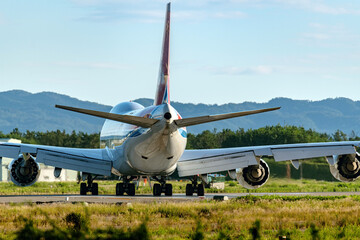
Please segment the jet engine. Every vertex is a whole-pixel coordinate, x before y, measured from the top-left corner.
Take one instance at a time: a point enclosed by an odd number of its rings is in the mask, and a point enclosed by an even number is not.
[[[18,159],[14,159],[10,164],[8,168],[8,171],[11,178],[12,182],[19,186],[29,186],[33,184],[37,181],[40,174],[40,167],[33,156],[29,155],[25,156],[25,160],[23,155],[19,155]]]
[[[360,157],[360,153],[355,153],[357,154],[351,154],[335,156],[334,157],[336,163],[334,165],[330,165],[330,171],[333,176],[337,179],[344,182],[350,182],[356,180],[360,175],[360,163],[359,161]]]
[[[268,179],[270,174],[270,170],[267,164],[264,160],[260,159],[260,164],[258,165],[252,165],[245,168],[240,168],[237,173],[237,179],[240,184],[244,187],[248,189],[255,189],[260,187],[266,183]]]

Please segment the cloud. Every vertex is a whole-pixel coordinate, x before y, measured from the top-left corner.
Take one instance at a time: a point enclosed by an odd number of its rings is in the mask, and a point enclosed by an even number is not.
[[[217,12],[213,14],[213,17],[218,18],[227,18],[229,19],[242,18],[247,16],[247,14],[243,12],[239,11],[230,11],[226,12]]]
[[[351,69],[349,70],[356,73],[360,73],[360,67],[358,66],[353,66],[349,67]]]
[[[301,9],[325,14],[331,14],[335,15],[346,14],[360,14],[360,8],[356,8],[349,4],[345,6],[346,2],[341,1],[342,5],[334,6],[329,4],[330,1],[320,0],[200,0],[196,1],[190,0],[182,0],[180,1],[173,1],[177,6],[186,7],[207,7],[212,6],[219,7],[217,6],[238,7],[250,6],[255,7],[261,6],[263,7],[270,6],[279,5]],[[128,4],[139,6],[147,7],[156,5],[158,6],[162,6],[166,4],[169,0],[159,0],[155,1],[141,0],[72,0],[72,2],[78,5],[85,6],[112,6]]]
[[[336,6],[332,6],[325,4],[325,2],[321,0],[274,0],[275,3],[279,3],[283,5],[306,10],[319,13],[335,15],[348,14],[360,14],[360,9],[356,9],[348,7]]]
[[[259,66],[251,67],[206,67],[205,69],[215,74],[222,75],[265,75],[270,74],[274,72],[274,68],[270,66],[260,65]]]
[[[141,3],[146,1],[142,0],[72,0],[72,2],[78,5],[88,6],[105,5],[111,5],[126,4],[130,3],[141,4]]]
[[[150,22],[158,22],[163,21],[164,17],[164,12],[159,10],[125,10],[120,8],[104,9],[99,8],[90,12],[90,13],[84,16],[77,18],[76,20],[84,21],[105,22],[110,22],[129,21]]]
[[[360,38],[359,33],[354,33],[354,29],[348,29],[348,27],[340,24],[332,25],[323,24],[317,23],[309,23],[310,28],[308,32],[302,33],[299,39],[300,43],[310,44],[311,45],[316,44],[323,47],[341,47],[339,46],[346,47],[357,48],[360,44],[353,44],[359,42]]]
[[[185,11],[173,12],[172,15],[175,18],[185,20],[207,19],[212,18],[232,19],[243,18],[247,16],[247,14],[241,11],[227,11],[229,10],[217,11],[213,12],[209,11],[195,11],[187,10]]]
[[[338,15],[351,14],[360,14],[360,9],[349,5],[342,4],[341,6],[331,5],[327,2],[323,0],[222,0],[201,0],[197,1],[184,0],[180,1],[174,1],[173,5],[177,7],[172,13],[173,18],[184,20],[202,20],[211,18],[234,19],[248,17],[245,9],[252,8],[259,8],[257,7],[268,8],[279,7],[292,8],[324,14]],[[85,15],[76,19],[85,21],[104,22],[134,21],[151,23],[156,22],[162,22],[164,17],[164,6],[167,1],[159,0],[155,1],[139,0],[71,0],[74,4],[83,8],[87,8]]]
[[[317,40],[325,40],[330,39],[330,36],[326,34],[320,33],[305,33],[304,36],[305,38]]]
[[[86,21],[105,22],[129,21],[148,22],[163,22],[165,11],[165,3],[168,1],[159,0],[155,1],[139,0],[72,0],[73,4],[78,6],[87,10],[85,14],[75,19],[76,20]],[[190,1],[186,0],[175,2],[176,6],[176,10],[172,11],[172,18],[184,20],[201,20],[211,18],[234,19],[247,17],[246,13],[226,3],[224,5],[222,1],[212,0]]]
[[[326,74],[327,75],[323,75],[322,78],[328,80],[337,80],[335,81],[340,80],[343,79],[338,77],[338,76]]]
[[[94,63],[88,62],[56,62],[55,65],[60,66],[66,67],[83,68],[88,68],[107,69],[125,69],[129,68],[129,67],[123,64],[114,63],[102,62],[92,62]]]
[[[234,7],[241,5],[241,6],[262,7],[272,7],[275,5],[288,7],[300,9],[313,12],[325,14],[338,15],[352,14],[356,15],[360,15],[360,8],[356,8],[350,5],[344,6],[345,1],[341,1],[343,4],[340,6],[335,6],[329,5],[330,1],[318,0],[229,0],[222,2],[234,5]],[[209,5],[212,4],[213,0],[208,0],[207,2]]]
[[[360,14],[360,8],[355,8],[354,6],[348,5],[345,6],[346,2],[341,1],[342,5],[340,6],[330,5],[329,2],[331,1],[317,0],[225,0],[221,1],[207,0],[203,0],[200,2],[204,5],[211,5],[219,3],[224,4],[235,7],[243,6],[258,7],[273,7],[274,5],[278,5],[282,6],[291,7],[324,14],[338,15],[351,14],[356,14],[356,15]]]
[[[118,8],[114,8],[112,9],[98,9],[85,16],[83,16],[75,20],[88,21],[105,22],[114,21],[112,22],[121,21],[135,21],[151,23],[156,22],[164,22],[164,10],[126,10]],[[182,10],[178,11],[172,11],[172,19],[189,20],[199,20],[211,18],[216,18],[231,19],[242,18],[246,17],[246,13],[239,11],[219,11],[213,12],[198,10]]]

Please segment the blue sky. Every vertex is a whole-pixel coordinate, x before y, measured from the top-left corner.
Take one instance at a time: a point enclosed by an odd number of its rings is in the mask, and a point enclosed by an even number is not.
[[[170,76],[171,86],[171,100],[184,102],[217,104],[248,101],[265,102],[276,97],[315,100],[338,97],[346,97],[360,101],[360,1],[284,0],[173,0],[172,4]],[[153,98],[158,74],[166,1],[132,0],[102,0],[24,1],[1,0],[0,5],[0,91],[21,89],[32,92],[51,91],[69,95],[81,99],[112,105],[142,97]]]

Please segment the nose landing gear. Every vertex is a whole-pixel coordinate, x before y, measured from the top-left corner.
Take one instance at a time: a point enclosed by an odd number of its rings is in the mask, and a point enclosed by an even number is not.
[[[127,195],[131,196],[135,196],[135,184],[133,183],[129,183],[136,177],[132,177],[124,176],[123,178],[122,176],[123,182],[117,183],[116,186],[116,194],[117,196],[121,196],[125,194],[123,193],[127,193]]]

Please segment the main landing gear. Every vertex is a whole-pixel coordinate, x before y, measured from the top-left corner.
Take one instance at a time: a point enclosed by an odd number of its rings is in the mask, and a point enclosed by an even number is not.
[[[165,196],[172,196],[172,184],[167,184],[166,181],[166,177],[161,177],[159,180],[159,178],[155,176],[154,179],[160,183],[158,183],[154,184],[153,189],[153,195],[156,196],[161,196],[162,193],[165,193]]]
[[[85,183],[84,182],[80,184],[80,195],[85,195],[88,193],[86,192],[91,192],[93,196],[94,195],[98,195],[98,183],[95,183],[92,181],[96,179],[96,175],[94,178],[91,174],[84,174],[84,179],[86,176],[87,180],[87,184]]]
[[[186,196],[193,196],[194,193],[197,193],[198,196],[204,196],[204,185],[202,183],[198,184],[198,178],[199,177],[195,176],[191,180],[192,183],[186,185]]]
[[[119,196],[121,196],[125,194],[123,193],[127,193],[127,195],[131,196],[135,196],[135,184],[133,183],[129,183],[136,177],[132,177],[124,176],[123,178],[122,176],[123,182],[119,183],[116,184],[116,195]]]
[[[116,194],[117,196],[121,196],[125,194],[125,193],[130,196],[135,196],[135,184],[130,182],[137,178],[133,176],[123,176],[122,178],[122,182],[116,184]],[[165,176],[157,177],[159,176],[154,176],[151,178],[155,180],[160,183],[153,184],[153,195],[155,196],[159,196],[163,193],[167,196],[172,196],[173,192],[173,188],[171,184],[166,183],[166,178]],[[198,181],[198,176],[194,176],[191,180],[191,183],[186,185],[186,196],[191,196],[195,193],[199,196],[204,196],[204,184],[200,182],[199,184]],[[96,194],[92,193],[94,194],[92,195],[98,195]],[[92,183],[93,186],[95,183]],[[97,188],[97,184],[96,183],[96,188]],[[150,181],[149,184],[151,184]],[[88,180],[89,182],[89,177]]]

